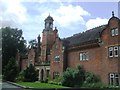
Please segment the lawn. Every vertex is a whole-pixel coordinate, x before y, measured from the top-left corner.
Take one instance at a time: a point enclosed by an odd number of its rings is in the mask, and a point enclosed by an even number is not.
[[[17,84],[24,86],[35,88],[68,88],[68,87],[57,85],[50,84],[46,83],[34,82],[17,82]]]

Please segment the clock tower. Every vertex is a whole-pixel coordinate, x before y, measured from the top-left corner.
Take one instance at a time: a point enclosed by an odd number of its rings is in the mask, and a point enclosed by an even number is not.
[[[49,56],[50,58],[50,51],[55,40],[55,33],[53,29],[53,21],[54,21],[52,17],[50,15],[44,20],[45,22],[45,28],[43,29],[42,40],[42,44],[41,57],[41,61],[45,63],[47,62],[47,64],[50,60]]]

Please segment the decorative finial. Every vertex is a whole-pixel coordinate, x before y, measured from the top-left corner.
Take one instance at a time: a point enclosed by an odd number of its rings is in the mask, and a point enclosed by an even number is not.
[[[114,11],[112,11],[112,17],[114,17]]]
[[[49,11],[49,15],[50,17],[50,13]]]

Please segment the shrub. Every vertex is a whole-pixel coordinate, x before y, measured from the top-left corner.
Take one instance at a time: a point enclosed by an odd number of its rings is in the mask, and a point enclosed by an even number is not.
[[[74,85],[73,81],[74,81],[73,75],[74,71],[74,69],[68,68],[67,68],[65,72],[64,71],[63,76],[62,85],[67,86],[73,86]]]
[[[38,73],[35,69],[35,68],[31,63],[29,67],[28,66],[26,70],[24,70],[24,81],[29,82],[33,82],[38,80]]]
[[[95,83],[100,82],[100,80],[99,76],[96,75],[92,73],[88,72],[86,72],[85,75],[85,83]]]
[[[67,86],[73,87],[74,86],[78,86],[82,85],[82,84],[84,81],[85,76],[85,72],[83,68],[79,65],[78,64],[77,69],[75,69],[67,68],[65,72],[63,74],[62,85]]]
[[[17,77],[16,79],[17,83],[18,81],[21,82],[19,81],[24,81],[24,71],[21,71]]]

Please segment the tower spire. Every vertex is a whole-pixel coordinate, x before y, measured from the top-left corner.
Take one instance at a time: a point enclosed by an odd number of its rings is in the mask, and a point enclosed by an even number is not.
[[[50,13],[49,11],[49,15],[50,17]]]

